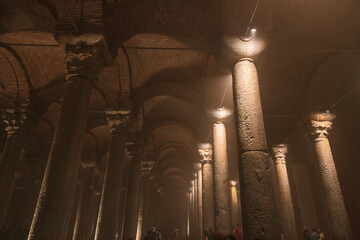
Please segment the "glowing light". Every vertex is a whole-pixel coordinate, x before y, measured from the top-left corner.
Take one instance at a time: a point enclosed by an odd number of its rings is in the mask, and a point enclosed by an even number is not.
[[[197,148],[204,149],[211,149],[212,147],[213,146],[209,143],[200,143],[196,145],[199,147]]]
[[[251,33],[256,33],[257,30],[254,28],[252,28],[251,31]]]
[[[231,182],[230,180],[230,185],[234,187],[235,186],[237,185],[237,182],[233,180]]]
[[[220,119],[224,119],[229,116],[230,116],[232,112],[224,107],[220,107],[216,109],[213,113],[213,114],[216,118],[222,120]]]
[[[321,113],[323,116],[327,116],[331,113],[329,112],[331,111],[327,110]]]

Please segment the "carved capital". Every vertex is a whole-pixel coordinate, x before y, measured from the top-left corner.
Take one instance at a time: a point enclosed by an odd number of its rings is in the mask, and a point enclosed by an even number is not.
[[[26,130],[28,130],[30,126],[31,122],[30,115],[31,115],[29,111],[25,109],[7,109],[0,115],[2,116],[2,120],[6,125],[5,129],[9,137],[15,134],[24,134]]]
[[[199,149],[198,150],[201,157],[201,162],[203,165],[208,163],[211,164],[212,164],[212,149],[210,144],[206,144],[206,147],[199,147]]]
[[[114,110],[108,110],[110,111],[105,111],[107,120],[110,128],[111,133],[113,134],[126,131],[126,129],[129,123],[129,121],[131,117],[130,111]]]
[[[275,159],[275,164],[286,164],[286,155],[288,152],[288,145],[284,144],[280,144],[273,146],[273,148],[272,148]]]
[[[133,160],[136,150],[135,144],[131,143],[132,144],[127,144],[126,147],[126,157],[129,163]]]
[[[330,121],[323,121],[311,120],[310,123],[310,133],[312,137],[316,139],[319,138],[327,138],[332,127],[332,122]]]
[[[151,161],[141,161],[140,165],[140,169],[142,176],[149,175],[154,167],[155,166],[155,162]]]
[[[91,80],[92,82],[96,81],[98,75],[106,64],[106,59],[109,55],[108,47],[104,38],[100,35],[82,35],[77,37],[75,36],[66,36],[59,37],[59,41],[66,44],[65,50],[66,56],[66,77],[67,81],[71,81],[75,78],[72,77],[79,77]]]

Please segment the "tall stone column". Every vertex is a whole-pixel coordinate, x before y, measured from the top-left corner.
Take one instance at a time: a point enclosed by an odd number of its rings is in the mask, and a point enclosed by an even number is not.
[[[195,239],[199,239],[199,229],[198,212],[199,214],[198,209],[198,177],[197,173],[195,173],[194,186],[194,217],[195,235],[193,235],[197,238]]]
[[[155,164],[155,162],[149,161],[142,161],[140,164],[140,169],[141,175],[139,195],[139,204],[137,218],[137,225],[136,240],[141,240],[142,238],[141,233],[142,235],[142,229],[144,222],[144,203],[146,199],[146,192],[147,190],[146,185],[147,177],[151,172]]]
[[[0,160],[0,229],[4,226],[10,201],[12,194],[15,181],[15,173],[18,166],[19,159],[23,144],[24,133],[25,135],[28,126],[23,126],[28,123],[28,113],[23,109],[9,109],[2,113],[2,118],[6,125],[5,129],[7,133],[7,137],[5,145]]]
[[[282,231],[286,239],[297,239],[297,230],[296,226],[295,215],[291,194],[289,181],[287,171],[286,163],[287,145],[283,144],[276,145],[272,148],[274,155],[275,161],[275,165],[277,176],[277,180],[280,198],[281,206],[281,223]]]
[[[83,169],[82,180],[82,195],[80,196],[79,203],[77,211],[76,223],[75,225],[73,237],[72,239],[75,240],[87,239],[89,235],[89,226],[91,226],[92,222],[91,215],[91,211],[95,211],[91,207],[91,203],[93,199],[93,192],[91,186],[91,179],[93,172],[93,168],[85,168]]]
[[[74,202],[70,217],[69,226],[67,231],[67,235],[66,239],[73,239],[74,233],[75,228],[78,227],[75,225],[77,225],[76,221],[78,209],[83,190],[83,187],[82,187],[80,182],[78,182],[78,183],[74,199],[73,200]]]
[[[244,239],[253,239],[257,238],[265,240],[272,240],[280,238],[277,216],[269,166],[269,158],[264,126],[257,71],[252,59],[245,58],[240,60],[234,65],[233,72],[233,84],[235,119],[237,133],[239,154],[239,170],[243,221]]]
[[[214,211],[214,186],[213,172],[212,149],[210,143],[208,147],[209,148],[200,148],[199,150],[202,160],[201,159],[202,164],[203,180],[203,216],[204,228],[207,229],[210,227],[214,228],[214,218],[215,220]]]
[[[186,227],[186,239],[189,239],[190,237],[190,226],[191,210],[191,191],[186,193],[187,199],[187,210]]]
[[[329,132],[332,126],[332,121],[334,120],[335,116],[329,113],[323,114],[312,114],[310,124],[312,140],[320,171],[320,175],[323,187],[323,193],[326,205],[331,232],[331,239],[338,240],[348,240],[353,239],[350,226],[349,220],[340,186],[338,177],[330,145],[328,138]]]
[[[196,222],[195,213],[195,208],[194,197],[195,191],[194,184],[194,180],[191,181],[190,193],[190,197],[189,195],[190,201],[190,240],[196,239],[196,233],[195,220]]]
[[[213,138],[214,160],[214,180],[215,202],[215,231],[224,231],[224,233],[229,234],[232,232],[231,225],[230,207],[230,203],[229,186],[228,188],[229,181],[228,174],[229,176],[227,153],[227,147],[226,132],[224,124],[220,122],[216,122],[218,123],[213,124]]]
[[[203,178],[202,174],[201,163],[196,163],[197,177],[197,223],[198,227],[197,231],[198,239],[203,239]]]
[[[39,153],[26,153],[25,156],[25,169],[26,167],[24,196],[21,205],[17,205],[16,217],[14,217],[14,227],[21,229],[28,229],[31,223],[32,218],[35,210],[36,204],[40,190],[43,174],[45,167],[45,163],[42,159]]]
[[[55,132],[44,176],[40,193],[28,238],[28,240],[46,239],[59,240],[63,240],[66,236],[76,188],[76,183],[82,148],[83,138],[86,126],[89,102],[93,85],[102,69],[104,64],[104,57],[108,55],[105,41],[101,35],[81,36],[69,37],[65,47],[66,57],[66,89],[57,126]]]
[[[130,117],[130,111],[121,111],[115,110],[113,111],[106,111],[106,116],[109,123],[111,134],[109,156],[107,163],[99,210],[98,216],[97,227],[95,235],[95,240],[108,239],[113,239],[116,237],[120,198],[122,176],[125,163],[126,165],[125,148],[127,133],[127,127]]]
[[[120,200],[119,218],[118,223],[118,237],[120,240],[123,239],[124,227],[126,210],[127,206],[127,200],[129,181],[129,177],[130,165],[134,155],[134,145],[132,144],[127,146],[126,151],[127,162],[123,171],[122,182],[122,190]]]
[[[137,229],[138,217],[140,190],[140,180],[141,176],[140,174],[141,150],[139,146],[136,152],[135,156],[130,165],[129,177],[129,181],[127,197],[127,202],[125,215],[124,230],[124,235],[123,239],[131,239],[135,240],[136,238]]]
[[[238,211],[239,213],[237,191],[236,184],[238,183],[235,181],[230,181],[230,186],[231,204],[231,218],[232,226],[235,227],[238,225],[236,224],[240,224],[239,222],[238,215],[239,217]]]

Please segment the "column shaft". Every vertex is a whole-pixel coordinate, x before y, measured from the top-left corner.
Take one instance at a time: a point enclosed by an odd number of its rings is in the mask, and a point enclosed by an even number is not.
[[[109,122],[111,125],[112,131],[110,143],[109,157],[107,163],[102,191],[102,193],[98,217],[97,227],[95,236],[95,240],[108,239],[114,239],[116,236],[119,210],[121,187],[122,177],[124,166],[126,162],[125,153],[126,135],[125,126],[119,126],[122,124],[127,124],[125,119],[119,119],[122,118],[128,118],[130,114],[124,115],[111,115]],[[114,117],[120,122],[115,123]]]
[[[204,228],[206,228],[210,227],[214,228],[214,194],[213,173],[213,167],[211,163],[207,162],[203,165],[203,179],[204,197],[203,202],[204,206],[203,208],[204,224]]]
[[[244,239],[253,239],[257,238],[265,240],[272,240],[280,238],[280,234],[278,224],[269,166],[269,157],[267,151],[267,147],[263,119],[258,80],[256,68],[251,59],[244,59],[235,64],[233,74],[233,88],[234,96],[235,116],[239,153],[239,169],[243,219]]]
[[[198,234],[199,238],[197,239],[203,239],[203,201],[203,182],[202,171],[200,168],[197,173],[198,179],[198,210],[197,208],[198,214]]]
[[[192,240],[196,239],[196,235],[195,220],[195,212],[194,195],[195,191],[194,186],[191,186],[190,199],[190,240]]]
[[[73,237],[72,239],[75,240],[87,239],[87,238],[89,234],[89,226],[91,226],[91,211],[94,211],[94,209],[91,209],[92,194],[91,184],[92,168],[85,168],[83,172],[82,191],[82,195],[80,196],[79,203],[77,211],[76,223],[75,225]]]
[[[197,238],[195,239],[199,239],[199,228],[198,213],[198,176],[197,176],[194,181],[194,221],[195,231],[194,236]]]
[[[297,239],[297,231],[295,218],[295,214],[291,195],[290,186],[287,170],[285,156],[287,152],[287,148],[286,145],[279,145],[274,147],[273,148],[275,159],[275,165],[277,176],[277,180],[281,205],[281,221],[282,231],[286,239]]]
[[[84,135],[86,126],[89,103],[93,83],[97,78],[97,74],[101,71],[103,62],[99,48],[96,44],[89,46],[81,40],[77,46],[69,45],[66,46],[67,61],[67,82],[59,119],[55,132],[44,176],[40,193],[28,238],[28,240],[42,239],[63,240],[66,236],[76,188],[76,184]]]
[[[135,240],[137,231],[137,225],[139,205],[140,177],[140,166],[138,153],[136,153],[136,158],[130,163],[129,181],[127,199],[127,203],[126,210],[124,228],[124,239],[131,239]]]
[[[231,199],[231,213],[232,225],[234,228],[239,224],[238,213],[238,205],[237,190],[236,185],[230,187]]]
[[[323,121],[312,121],[312,127],[316,130],[312,134],[316,136],[313,138],[314,148],[320,171],[320,176],[322,181],[324,198],[325,198],[327,211],[331,228],[331,239],[338,240],[349,240],[353,239],[350,226],[349,220],[340,186],[338,177],[329,141],[327,137],[328,133],[327,132],[331,127],[331,122]]]
[[[125,217],[127,205],[127,200],[129,180],[129,158],[128,160],[125,167],[123,171],[124,173],[122,177],[123,177],[122,184],[122,191],[120,197],[119,213],[118,228],[118,236],[119,240],[123,239],[124,227]]]
[[[75,196],[73,200],[74,202],[72,211],[70,217],[69,226],[67,231],[67,235],[66,239],[73,239],[74,231],[77,226],[76,218],[77,218],[78,209],[80,202],[83,190],[83,186],[79,185],[77,187]]]
[[[17,167],[23,144],[23,136],[16,134],[10,135],[9,133],[8,135],[0,161],[0,228],[4,226],[10,201],[12,194],[15,181],[15,172]]]
[[[218,123],[213,124],[213,137],[214,159],[214,180],[215,202],[215,231],[223,231],[227,234],[230,234],[232,231],[231,227],[230,206],[229,184],[229,180],[228,175],[229,175],[227,154],[227,149],[226,132],[225,127],[223,123],[218,122]]]

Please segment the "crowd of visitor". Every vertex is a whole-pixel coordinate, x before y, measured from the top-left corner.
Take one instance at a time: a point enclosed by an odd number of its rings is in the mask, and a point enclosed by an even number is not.
[[[318,227],[313,228],[311,233],[310,230],[307,228],[305,226],[303,232],[304,240],[323,240],[325,239],[325,235],[323,231]]]

